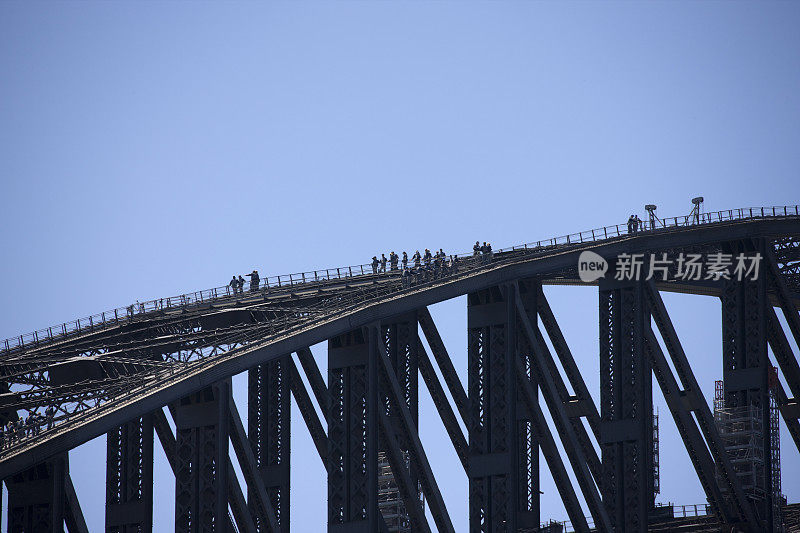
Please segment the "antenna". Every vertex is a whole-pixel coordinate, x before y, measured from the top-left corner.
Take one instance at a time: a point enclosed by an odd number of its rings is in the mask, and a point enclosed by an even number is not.
[[[657,206],[653,204],[647,204],[644,209],[648,212],[649,216],[650,228],[651,230],[656,228],[655,221],[659,220],[655,213]]]
[[[693,224],[699,224],[700,220],[700,216],[702,211],[702,205],[705,199],[701,196],[692,199],[691,201],[693,205],[692,211],[691,211],[690,215],[693,219]]]

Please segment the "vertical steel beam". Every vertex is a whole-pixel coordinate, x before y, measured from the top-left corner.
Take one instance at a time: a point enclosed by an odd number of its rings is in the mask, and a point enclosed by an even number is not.
[[[237,479],[235,475],[228,475],[228,490],[229,504],[234,513],[238,530],[247,533],[256,533],[256,529]],[[154,428],[173,474],[177,475],[177,444],[176,439],[162,409],[158,409],[151,414]],[[236,531],[230,518],[228,517],[229,531]],[[169,406],[174,419],[176,415],[175,406]],[[228,465],[228,471],[233,472],[233,465],[229,458]]]
[[[418,386],[419,366],[417,350],[419,340],[417,314],[414,311],[382,321],[379,327],[380,341],[376,357],[387,359],[400,385],[401,396],[398,400],[405,406],[411,417],[411,431],[416,435],[418,422]],[[381,410],[381,421],[385,418],[389,425],[382,432],[384,438],[379,444],[379,449],[386,454],[392,473],[402,492],[402,480],[406,474],[409,480],[408,491],[403,496],[405,507],[409,513],[415,530],[426,528],[416,515],[417,501],[419,497],[419,477],[417,472],[418,466],[412,461],[407,462],[401,458],[411,453],[410,435],[401,429],[403,422],[400,403],[395,402],[386,383],[379,378],[379,390]],[[396,510],[386,508],[382,513],[395,513]],[[390,450],[393,442],[400,448],[396,450]],[[386,522],[389,527],[393,523],[387,518]],[[401,473],[398,469],[404,469],[406,473]],[[383,361],[378,368],[382,368]]]
[[[375,326],[364,329],[358,329],[329,340],[328,349],[328,376],[331,401],[328,417],[328,532],[376,533],[383,522],[378,509],[377,449],[378,445],[378,390],[376,357],[379,340]]]
[[[603,472],[601,486],[605,505],[614,530],[620,532],[646,532],[648,523],[648,514],[654,503],[652,375],[644,344],[646,322],[650,320],[645,305],[642,282],[618,282],[601,280],[599,287],[599,314],[601,403],[600,441]]]
[[[722,299],[722,331],[724,403],[726,409],[752,409],[756,411],[762,427],[762,438],[758,444],[763,460],[763,468],[753,463],[754,487],[743,486],[744,491],[749,494],[760,527],[767,531],[773,531],[773,497],[771,463],[770,408],[768,383],[770,366],[767,348],[767,276],[763,272],[757,279],[723,280]],[[763,241],[758,241],[754,250],[747,250],[750,246],[738,247],[734,245],[730,251],[736,253],[743,249],[745,254],[753,256],[758,252],[763,257],[766,252]]]
[[[252,448],[258,469],[266,487],[282,533],[288,533],[290,521],[290,431],[291,412],[290,371],[291,355],[286,355],[255,367],[248,372],[248,438]],[[266,531],[266,525],[256,522],[259,531]],[[252,492],[248,493],[251,509],[254,505]]]
[[[106,497],[106,505],[105,528],[107,533],[147,533],[152,531],[153,511],[153,423],[151,414],[128,422],[107,434]]]
[[[418,423],[418,385],[419,367],[417,349],[419,337],[416,312],[410,312],[383,322],[380,327],[387,354],[391,362],[400,385],[404,402],[407,406],[412,416],[415,427]]]
[[[67,498],[65,489],[69,468],[67,454],[62,454],[4,480],[8,490],[8,515],[7,530],[12,533],[36,532],[49,533],[63,533]]]
[[[180,533],[223,532],[227,526],[228,516],[228,432],[230,385],[229,381],[222,381],[180,400],[175,407],[176,441],[176,465],[175,530]]]
[[[530,353],[520,353],[517,336],[516,285],[508,284],[468,294],[468,362],[469,418],[467,424],[469,435],[469,511],[471,532],[506,531],[538,527],[538,465],[533,458],[538,451],[527,411],[519,408],[520,398],[517,389],[517,358],[524,358],[528,370]],[[534,296],[534,291],[526,291],[526,299]],[[532,380],[529,370],[525,379]]]

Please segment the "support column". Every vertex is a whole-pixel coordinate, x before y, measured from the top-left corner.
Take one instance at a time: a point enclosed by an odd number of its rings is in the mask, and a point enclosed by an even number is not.
[[[402,422],[399,407],[391,409],[391,395],[389,389],[382,389],[380,393],[381,403],[385,407],[392,434],[387,440],[396,440],[400,457],[394,463],[390,460],[395,454],[388,453],[390,444],[383,439],[379,444],[380,453],[379,460],[379,480],[380,509],[388,528],[402,530],[409,527],[409,519],[408,510],[397,492],[398,473],[394,468],[404,468],[409,474],[409,498],[419,499],[419,477],[416,467],[409,460],[410,443],[399,428]],[[418,345],[418,329],[416,312],[412,312],[391,319],[381,324],[380,329],[385,352],[378,351],[387,355],[399,384],[401,399],[409,410],[413,421],[413,431],[417,432],[418,422],[418,386],[419,366],[417,349]],[[391,476],[382,475],[391,472]]]
[[[151,414],[127,423],[107,434],[106,516],[105,527],[107,533],[152,533],[153,511],[153,422]]]
[[[716,413],[721,435],[745,494],[753,504],[759,525],[766,531],[773,531],[773,500],[770,429],[770,408],[768,383],[770,363],[768,357],[766,327],[767,308],[766,273],[763,268],[758,280],[725,280],[723,284],[722,307],[724,411]],[[734,452],[744,446],[751,450],[745,457]],[[737,420],[743,432],[733,425]],[[763,243],[759,251],[764,256]]]
[[[290,354],[251,369],[248,374],[248,437],[257,465],[276,515],[282,533],[288,533],[290,524],[290,423],[291,419],[290,386]],[[248,499],[253,516],[257,517],[254,506],[252,490],[248,490]],[[267,525],[256,519],[256,525],[259,532],[268,531]]]
[[[329,459],[328,478],[328,532],[373,533],[381,530],[382,519],[378,509],[378,478],[377,474],[378,436],[378,390],[376,358],[378,342],[378,332],[376,328],[357,329],[328,341],[328,377],[331,402],[328,420]]]
[[[646,532],[649,511],[654,505],[652,371],[644,346],[645,320],[649,325],[649,315],[646,310],[642,282],[618,282],[601,280],[599,289],[601,410],[600,437],[602,464],[602,480],[601,487],[604,503],[614,530],[618,532]]]
[[[470,530],[476,532],[516,531],[521,527],[538,527],[538,451],[529,421],[523,418],[527,410],[518,407],[516,358],[523,356],[530,380],[530,350],[519,344],[516,332],[516,313],[515,288],[512,284],[468,294],[468,385],[470,409],[469,457],[468,461]],[[527,291],[526,298],[534,294]]]
[[[175,411],[175,420],[177,432],[176,459],[175,531],[179,533],[224,532],[228,519],[228,458],[230,381],[223,381],[178,401]]]
[[[69,467],[67,455],[63,454],[13,476],[5,480],[8,490],[8,506],[9,510],[7,526],[9,533],[41,532],[46,533],[63,533],[66,503],[65,484]]]

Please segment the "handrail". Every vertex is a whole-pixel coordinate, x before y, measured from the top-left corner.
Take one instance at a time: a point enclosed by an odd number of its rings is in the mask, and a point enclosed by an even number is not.
[[[663,503],[656,503],[656,509],[664,507],[668,507],[672,509],[671,516],[665,517],[674,519],[681,518],[686,518],[710,516],[712,515],[711,507],[708,503],[700,504],[675,505],[671,503],[661,504]],[[548,527],[555,531],[557,530],[563,533],[573,533],[576,531],[570,520],[558,521],[560,520],[550,520],[540,524],[540,529],[544,531],[548,531]],[[594,526],[592,516],[586,516],[587,522],[590,528]]]
[[[187,293],[172,297],[149,300],[110,310],[13,337],[0,341],[0,350],[7,354],[13,351],[22,351],[28,346],[38,346],[67,338],[76,333],[92,332],[108,326],[138,321],[145,314],[167,310],[177,309],[236,297],[230,285]],[[660,219],[651,227],[650,220],[643,220],[637,232],[661,231],[695,225],[741,220],[777,217],[800,216],[800,205],[742,208]],[[257,287],[252,287],[250,282],[245,281],[243,291],[249,294],[259,291],[265,291],[291,289],[298,286],[310,287],[348,279],[373,275],[372,264],[361,264],[267,277],[260,280]],[[499,249],[495,253],[548,248],[602,241],[629,236],[625,223],[607,226]],[[454,254],[458,258],[471,257],[473,252]]]

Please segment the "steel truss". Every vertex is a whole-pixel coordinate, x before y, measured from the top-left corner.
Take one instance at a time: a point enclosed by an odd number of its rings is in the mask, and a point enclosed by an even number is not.
[[[647,315],[641,283],[616,283],[612,281],[602,281],[599,288],[600,308],[600,394],[601,402],[600,443],[603,467],[602,482],[603,500],[614,530],[627,532],[646,531],[650,509],[654,508],[653,428],[652,385],[651,368],[644,349],[645,322]]]
[[[152,533],[153,511],[153,446],[154,432],[152,414],[134,420],[107,434],[106,487],[106,533]]]
[[[265,485],[280,528],[280,533],[288,533],[290,520],[290,433],[291,423],[290,401],[291,387],[290,354],[258,366],[248,371],[248,437],[256,461],[256,465]],[[257,519],[256,524],[258,531],[267,531],[267,526]],[[255,508],[254,495],[249,491],[248,498],[251,508]]]
[[[55,428],[10,442],[5,452],[20,465],[51,440],[58,454],[28,470],[7,470],[10,530],[86,531],[60,440],[97,408],[125,403],[116,397],[156,382],[181,384],[141,407],[111,412],[98,434],[107,433],[106,532],[152,531],[153,437],[157,434],[176,478],[176,531],[235,531],[282,533],[289,532],[291,397],[295,399],[328,476],[328,530],[334,532],[453,531],[452,523],[419,435],[418,376],[423,378],[469,481],[469,514],[471,531],[526,533],[540,528],[539,452],[547,462],[575,531],[590,531],[580,500],[581,496],[598,531],[646,531],[654,509],[652,371],[660,387],[718,522],[754,531],[778,527],[779,511],[769,460],[755,476],[764,480],[757,494],[742,483],[741,463],[731,460],[727,436],[717,428],[654,282],[599,282],[601,409],[596,407],[542,289],[542,283],[575,278],[575,252],[587,246],[569,242],[562,247],[513,250],[447,279],[433,278],[410,288],[394,278],[339,283],[334,291],[318,288],[278,295],[255,293],[217,309],[210,304],[113,323],[72,336],[6,351],[0,359],[1,422],[16,419],[19,413],[56,406]],[[755,409],[764,428],[769,424],[768,345],[772,348],[788,389],[775,385],[775,399],[800,450],[800,367],[773,305],[781,309],[793,339],[800,342],[800,316],[797,311],[798,239],[750,239],[752,232],[745,226],[710,229],[707,237],[663,232],[606,243],[605,251],[684,250],[759,253],[767,259],[767,274],[755,281],[719,280],[659,288],[720,295],[722,304],[725,407]],[[467,388],[462,384],[426,305],[466,293],[468,300]],[[248,421],[246,432],[230,392],[231,369],[248,372]],[[307,345],[328,340],[328,384]],[[380,495],[387,478],[391,476],[392,514]],[[177,377],[204,365],[213,371],[179,382]],[[761,432],[759,446],[765,457],[772,455],[768,431]],[[240,486],[228,448],[231,443],[246,485]],[[558,440],[549,426],[540,401],[547,406]],[[162,407],[166,402],[175,425],[174,433]]]
[[[69,533],[89,533],[85,522],[69,472],[69,463],[67,454],[62,454],[5,480],[8,491],[8,513],[7,530],[11,533],[40,532],[63,533],[65,523]]]

